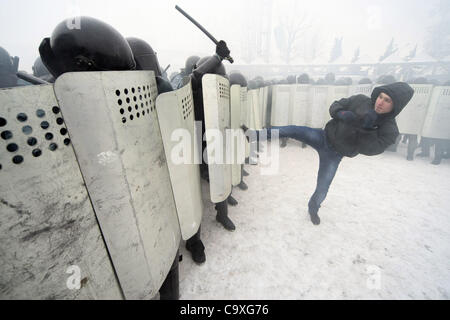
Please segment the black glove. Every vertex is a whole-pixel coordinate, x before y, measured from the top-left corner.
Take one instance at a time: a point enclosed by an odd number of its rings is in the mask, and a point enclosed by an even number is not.
[[[349,123],[355,120],[357,117],[355,113],[351,111],[340,111],[337,113],[337,117],[340,121],[341,120],[346,123]]]
[[[378,117],[378,114],[374,111],[376,110],[370,110],[370,111],[365,114],[367,115],[364,115],[362,123],[362,128],[367,129],[371,129],[373,128]]]
[[[216,53],[222,60],[229,56],[230,55],[230,51],[227,46],[225,41],[222,40],[217,44],[216,49]]]

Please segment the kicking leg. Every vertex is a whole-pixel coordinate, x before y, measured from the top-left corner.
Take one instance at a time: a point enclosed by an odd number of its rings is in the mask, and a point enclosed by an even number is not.
[[[302,126],[286,126],[284,127],[273,127],[270,129],[268,129],[268,137],[271,137],[273,130],[279,130],[279,138],[291,138],[296,140],[307,144],[313,147],[314,149],[319,150],[323,145],[323,129],[318,129]]]

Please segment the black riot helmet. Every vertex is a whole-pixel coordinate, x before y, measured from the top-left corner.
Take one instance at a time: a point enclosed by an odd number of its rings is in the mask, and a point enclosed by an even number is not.
[[[39,56],[35,61],[33,67],[32,65],[33,75],[36,77],[41,77],[45,76],[50,75],[50,73],[43,63],[41,57]]]
[[[247,81],[245,77],[239,72],[233,72],[235,73],[231,73],[229,77],[230,82],[230,86],[236,84],[241,86],[242,87],[247,87]]]
[[[196,65],[196,64],[200,59],[200,57],[196,56],[191,56],[186,60],[185,65],[185,69],[184,71],[186,75],[187,75],[191,74],[193,70]]]
[[[308,74],[304,73],[302,74],[297,78],[297,82],[300,84],[308,84],[310,83],[310,79]]]
[[[249,80],[248,83],[248,90],[258,89],[257,88],[258,85],[256,80]]]
[[[134,70],[136,66],[131,49],[124,37],[118,31],[108,24],[91,17],[82,16],[78,18],[80,28],[69,26],[69,20],[66,20],[57,25],[52,34],[51,38],[45,38],[41,43],[39,50],[43,63],[55,78],[66,72],[85,71],[109,71]]]
[[[126,38],[126,39],[132,51],[136,65],[136,70],[150,70],[155,72],[155,76],[161,76],[162,72],[161,73],[161,68],[156,54],[150,45],[145,41],[138,38],[132,37]]]
[[[210,73],[220,75],[225,77],[226,75],[226,70],[222,62],[213,70],[211,70],[207,73]],[[211,56],[207,56],[202,58],[196,63],[195,68],[196,69],[211,58]]]
[[[295,84],[296,82],[296,77],[293,75],[289,75],[286,79],[289,84]]]

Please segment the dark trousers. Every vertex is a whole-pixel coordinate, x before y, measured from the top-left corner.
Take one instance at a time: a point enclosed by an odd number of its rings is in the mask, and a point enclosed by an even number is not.
[[[307,144],[314,148],[318,153],[320,161],[316,189],[309,201],[309,207],[313,209],[318,210],[325,199],[329,189],[343,156],[336,152],[329,144],[326,137],[325,131],[321,129],[317,129],[301,126],[286,126],[284,127],[272,127],[272,129],[268,129],[268,135],[269,137],[272,130],[279,130],[279,137],[282,138],[286,137],[294,139]]]

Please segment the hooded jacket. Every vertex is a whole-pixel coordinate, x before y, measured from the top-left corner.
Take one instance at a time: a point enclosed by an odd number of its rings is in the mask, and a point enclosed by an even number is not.
[[[358,95],[336,101],[330,106],[330,114],[333,119],[328,122],[325,128],[326,135],[328,141],[335,150],[343,156],[354,157],[360,154],[371,156],[383,153],[387,147],[395,143],[399,133],[395,118],[399,114],[412,98],[414,91],[409,85],[403,82],[398,82],[387,85],[378,87],[374,89],[370,98],[364,95]],[[362,128],[362,122],[367,112],[374,109],[375,104],[378,97],[381,92],[390,96],[393,102],[393,111],[387,114],[379,114],[377,120],[373,129],[366,129]],[[337,113],[341,111],[352,111],[357,115],[357,119],[350,123],[346,123],[338,119]]]

